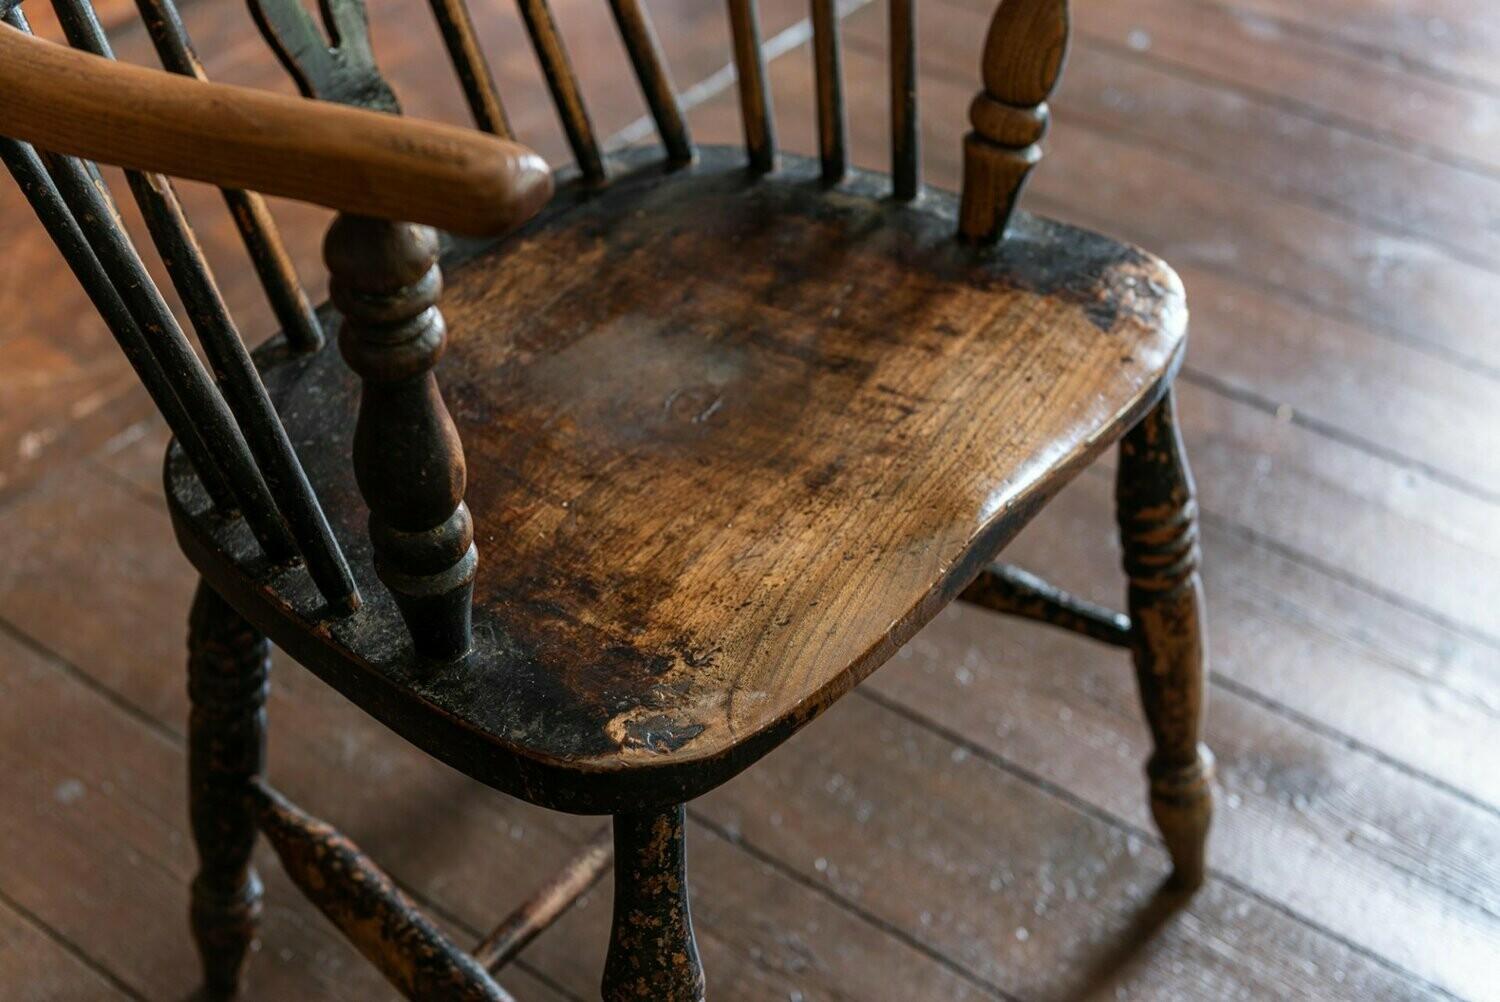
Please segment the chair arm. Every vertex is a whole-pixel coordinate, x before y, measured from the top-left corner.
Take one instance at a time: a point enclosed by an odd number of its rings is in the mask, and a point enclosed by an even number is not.
[[[55,153],[305,201],[354,214],[425,224],[469,235],[494,235],[525,221],[543,207],[552,194],[552,173],[539,155],[520,144],[468,129],[236,86],[212,83],[94,56],[0,25],[0,133]]]

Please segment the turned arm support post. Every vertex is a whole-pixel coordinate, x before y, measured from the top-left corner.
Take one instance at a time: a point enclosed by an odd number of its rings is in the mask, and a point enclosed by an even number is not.
[[[1001,0],[988,30],[982,60],[983,88],[970,107],[971,132],[964,138],[964,166],[959,234],[967,241],[990,244],[1002,238],[1029,173],[1041,159],[1040,143],[1048,128],[1049,114],[1047,102],[1060,76],[1069,36],[1068,0]]]
[[[369,526],[377,574],[394,596],[420,658],[432,662],[452,662],[466,655],[471,645],[471,597],[478,561],[472,522],[463,498],[467,476],[462,446],[432,370],[446,345],[446,328],[437,304],[442,285],[437,234],[428,227],[341,214],[329,228],[324,247],[332,300],[344,316],[339,341],[342,355],[363,380],[353,455],[356,480],[370,511]]]

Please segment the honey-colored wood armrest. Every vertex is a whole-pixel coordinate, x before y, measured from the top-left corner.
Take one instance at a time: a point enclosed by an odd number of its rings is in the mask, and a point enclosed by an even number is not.
[[[543,160],[525,146],[472,130],[242,87],[207,82],[94,56],[0,25],[0,133],[52,152],[315,203],[351,213],[426,224],[468,235],[490,235],[511,228],[539,211],[552,194],[551,172]]]

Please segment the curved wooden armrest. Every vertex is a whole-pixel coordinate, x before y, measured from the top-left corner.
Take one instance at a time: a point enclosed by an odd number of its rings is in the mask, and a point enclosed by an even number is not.
[[[505,231],[538,212],[552,195],[551,171],[541,157],[524,146],[477,131],[247,88],[207,82],[94,56],[0,25],[0,133],[55,153],[306,201],[355,214],[426,224],[464,234],[489,235]]]

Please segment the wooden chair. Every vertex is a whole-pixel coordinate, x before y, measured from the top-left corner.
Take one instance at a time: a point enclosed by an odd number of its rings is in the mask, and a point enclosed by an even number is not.
[[[1002,0],[983,48],[983,87],[970,108],[962,197],[922,190],[912,1],[890,0],[892,175],[848,166],[834,0],[812,0],[821,158],[778,156],[754,0],[728,0],[746,148],[695,149],[640,0],[609,0],[663,148],[603,156],[546,0],[520,4],[576,162],[555,189],[544,163],[515,142],[462,0],[430,0],[480,132],[403,119],[373,59],[361,0],[324,0],[321,28],[296,0],[251,0],[262,33],[312,102],[206,83],[170,0],[138,0],[168,73],[115,63],[87,0],[55,0],[73,50],[32,38],[15,0],[6,0],[0,38],[2,156],[174,431],[164,482],[179,542],[203,578],[190,621],[192,823],[202,866],[192,888],[192,924],[211,995],[234,995],[256,927],[262,890],[249,861],[258,832],[268,837],[293,879],[401,991],[414,998],[507,999],[492,975],[609,866],[609,845],[595,844],[470,952],[458,948],[345,837],[282,799],[262,776],[269,640],[413,744],[492,787],[554,810],[613,816],[614,924],[602,981],[605,1000],[704,998],[685,881],[683,805],[748,767],[847,692],[953,598],[1063,627],[1132,651],[1156,751],[1147,766],[1151,805],[1183,886],[1202,881],[1213,760],[1199,741],[1204,679],[1196,511],[1169,390],[1184,349],[1186,311],[1175,273],[1140,249],[1013,210],[1042,140],[1067,38],[1066,0]],[[1115,441],[1129,615],[1094,607],[994,559],[1016,532],[1080,469]],[[252,354],[244,348],[164,173],[221,185],[284,330]],[[340,209],[325,241],[332,305],[310,309],[257,190]],[[205,369],[120,228],[95,167],[81,157],[122,165],[213,373]],[[489,237],[443,243],[430,226]]]

